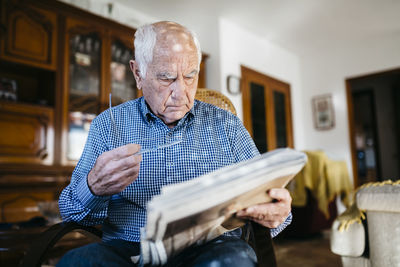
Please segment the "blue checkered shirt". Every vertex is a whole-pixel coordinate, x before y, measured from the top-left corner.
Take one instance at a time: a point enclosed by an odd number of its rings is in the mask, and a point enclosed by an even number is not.
[[[140,228],[146,224],[146,204],[154,195],[159,194],[163,185],[186,181],[231,164],[249,159],[259,154],[254,142],[238,117],[229,112],[206,103],[196,100],[193,107],[178,123],[174,128],[170,129],[157,117],[150,111],[143,97],[122,104],[112,108],[115,126],[111,122],[109,109],[102,113],[93,120],[85,147],[81,157],[72,175],[70,184],[64,189],[60,196],[59,203],[60,212],[64,221],[74,221],[84,225],[103,225],[103,240],[118,239],[140,242]],[[101,154],[118,146],[130,143],[140,144],[142,149],[151,148],[158,144],[178,141],[183,140],[178,144],[143,154],[138,178],[120,193],[110,196],[95,196],[90,190],[87,183],[88,174],[95,164],[96,160]],[[277,228],[271,230],[272,237],[276,235],[291,222],[291,214],[285,222]],[[241,233],[237,231],[231,234],[237,235]]]

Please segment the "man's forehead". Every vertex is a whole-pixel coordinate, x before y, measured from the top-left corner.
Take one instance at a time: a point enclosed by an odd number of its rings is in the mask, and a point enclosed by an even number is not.
[[[155,44],[155,49],[159,48],[160,49],[170,49],[174,51],[182,51],[185,47],[188,51],[192,50],[196,51],[196,47],[194,43],[193,39],[191,36],[184,32],[178,32],[172,31],[174,32],[168,32],[164,34],[158,34],[157,37],[156,46]]]
[[[192,36],[188,30],[183,26],[173,22],[161,22],[155,24],[156,36],[157,40],[153,52],[153,60],[150,64],[154,66],[153,70],[176,71],[178,61],[188,68],[198,68],[198,52]]]
[[[189,49],[195,49],[195,46],[193,38],[190,32],[183,26],[173,22],[162,22],[154,24],[156,33],[156,46],[163,47],[167,47],[176,51],[181,51],[183,46],[185,46]]]
[[[151,68],[155,73],[160,74],[169,74],[176,73],[180,68],[182,71],[182,66],[183,68],[185,73],[189,73],[198,71],[198,67],[196,62],[192,61],[193,62],[187,62],[188,64],[181,65],[176,62],[167,60],[159,60],[154,62],[151,64]]]
[[[182,44],[178,43],[174,44],[172,47],[172,51],[176,52],[180,52],[183,51],[183,47]]]
[[[154,48],[154,54],[157,56],[164,55],[175,54],[179,53],[186,56],[197,56],[197,50],[194,44],[193,44],[189,42],[160,42],[162,43],[157,43]]]
[[[153,24],[154,29],[160,34],[163,34],[167,32],[174,32],[172,31],[180,32],[184,32],[188,30],[183,26],[177,23],[169,21],[162,21]]]
[[[164,62],[172,63],[175,59],[181,61],[186,61],[190,63],[196,64],[198,60],[198,56],[196,46],[190,42],[164,42],[156,43],[153,53],[153,63],[157,62],[161,62],[166,61]]]

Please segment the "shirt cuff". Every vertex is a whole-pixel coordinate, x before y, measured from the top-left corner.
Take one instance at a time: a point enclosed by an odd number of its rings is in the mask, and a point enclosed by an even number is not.
[[[270,233],[271,231],[271,237],[275,237],[276,236],[288,226],[292,221],[292,214],[291,211],[285,221],[276,228],[271,228]]]
[[[92,193],[88,185],[87,180],[88,179],[81,179],[79,183],[78,182],[77,191],[78,199],[79,199],[83,206],[94,211],[101,210],[107,207],[110,196],[97,196]]]

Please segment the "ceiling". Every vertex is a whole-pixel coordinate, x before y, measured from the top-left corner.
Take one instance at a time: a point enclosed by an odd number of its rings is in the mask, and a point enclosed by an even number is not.
[[[372,38],[390,38],[395,35],[400,36],[400,1],[396,0],[260,0],[235,1],[231,0],[119,0],[118,1],[150,16],[162,19],[172,19],[176,17],[182,17],[196,21],[221,17],[228,19],[238,25],[295,53],[300,53],[305,50],[320,47],[326,47],[339,46],[349,42],[365,42]]]

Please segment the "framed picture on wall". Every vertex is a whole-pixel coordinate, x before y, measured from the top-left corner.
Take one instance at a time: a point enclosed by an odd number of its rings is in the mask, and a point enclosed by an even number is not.
[[[332,96],[329,94],[325,95],[322,95],[313,97],[312,100],[312,105],[314,121],[315,128],[318,130],[326,130],[334,128],[335,124],[334,109],[333,105]]]

